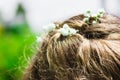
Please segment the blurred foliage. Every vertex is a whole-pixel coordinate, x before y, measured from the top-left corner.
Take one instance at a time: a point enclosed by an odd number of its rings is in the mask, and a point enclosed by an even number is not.
[[[29,61],[29,57],[35,52],[32,51],[35,51],[35,48],[34,49],[31,47],[35,47],[35,39],[35,35],[31,32],[29,28],[26,24],[21,24],[23,25],[14,25],[13,28],[9,28],[5,29],[4,30],[3,32],[1,27],[0,44],[0,80],[19,80],[22,74],[22,72],[24,72],[25,67],[28,61]]]
[[[21,77],[24,72],[26,66],[30,60],[34,52],[35,54],[37,50],[36,46],[37,46],[35,39],[36,41],[36,37],[35,34],[31,31],[27,22],[25,18],[25,11],[21,4],[19,4],[18,7],[17,11],[16,9],[16,14],[15,19],[10,21],[12,23],[7,23],[1,20],[3,19],[0,19],[0,80],[20,80]]]
[[[21,5],[23,4],[18,4],[18,7],[16,11],[16,15],[19,15],[17,14],[21,13],[25,15],[25,11],[23,6]]]

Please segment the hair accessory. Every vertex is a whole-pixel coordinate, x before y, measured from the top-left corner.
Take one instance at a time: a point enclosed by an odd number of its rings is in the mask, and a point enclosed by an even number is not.
[[[36,39],[37,39],[36,42],[39,43],[43,41],[43,39],[41,37],[37,36]]]
[[[64,24],[62,29],[61,27],[58,31],[59,32],[64,36],[72,35],[77,33],[79,31],[72,28],[68,27],[70,26],[66,24]]]
[[[51,23],[45,26],[43,26],[43,30],[46,32],[51,32],[54,28],[55,30],[56,25],[53,23]]]
[[[86,12],[85,17],[83,20],[84,22],[90,25],[93,24],[99,23],[99,18],[103,17],[103,15],[105,11],[102,9],[98,10],[98,13],[94,14],[91,14],[91,11],[89,10]]]
[[[69,25],[65,24],[64,24],[62,28],[58,29],[58,32],[62,34],[64,36],[72,35],[77,33],[79,30],[75,30],[75,29],[69,27]],[[42,35],[47,33],[53,31],[53,29],[55,29],[57,25],[53,23],[51,24],[49,24],[43,27],[44,28],[43,32],[44,31],[42,34]],[[38,39],[35,41],[39,43],[43,41],[42,37],[40,36],[35,37]]]
[[[42,43],[43,39],[44,35],[45,35],[49,32],[54,31],[52,30],[56,28],[56,24],[52,23],[49,24],[42,27],[44,29],[42,30],[41,31],[41,35],[40,36],[36,36],[36,42],[40,43],[41,41]]]

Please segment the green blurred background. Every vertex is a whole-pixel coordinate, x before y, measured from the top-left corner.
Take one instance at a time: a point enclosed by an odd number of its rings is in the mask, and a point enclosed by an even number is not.
[[[26,66],[30,60],[32,55],[34,54],[32,53],[36,53],[37,49],[36,38],[35,33],[33,33],[29,27],[29,26],[25,17],[25,11],[22,5],[20,4],[18,4],[18,6],[16,10],[16,12],[15,19],[9,23],[5,23],[2,19],[0,14],[0,80],[19,80],[23,73],[26,67]],[[21,19],[19,22],[19,18]]]

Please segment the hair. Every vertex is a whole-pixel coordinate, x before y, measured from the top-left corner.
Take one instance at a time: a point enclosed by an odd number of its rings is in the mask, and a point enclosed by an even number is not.
[[[83,19],[85,16],[81,14],[73,17],[61,23],[56,23],[60,26],[54,30],[46,35],[40,47],[38,52],[26,71],[23,77],[23,80],[120,80],[120,20],[118,17],[108,14],[104,14],[104,16],[99,19],[100,23],[94,24],[89,25],[84,22]],[[67,24],[71,27],[80,31],[75,34],[70,36],[63,36],[59,33],[56,31],[65,24]]]

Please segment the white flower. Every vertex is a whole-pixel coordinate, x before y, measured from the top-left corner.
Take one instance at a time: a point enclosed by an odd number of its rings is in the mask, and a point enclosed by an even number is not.
[[[92,24],[96,24],[97,22],[98,21],[93,21]]]
[[[106,11],[104,9],[100,9],[97,11],[101,14],[102,14]]]
[[[89,18],[84,18],[83,21],[85,22],[89,21]]]
[[[86,13],[89,14],[92,12],[89,10],[87,10]]]
[[[77,34],[75,33],[79,31],[72,28],[70,28],[69,33],[70,35],[75,34]]]
[[[97,16],[98,18],[103,17],[103,14],[98,13]]]
[[[64,24],[62,29],[61,27],[58,31],[59,32],[64,36],[66,36],[76,34],[76,32],[79,30],[76,30],[72,28],[71,28],[66,24]]]
[[[86,17],[90,17],[91,15],[91,11],[89,10],[87,10],[85,14]]]
[[[91,18],[91,14],[85,13],[85,16],[89,18],[90,16]]]
[[[92,14],[92,17],[97,17],[97,14]]]
[[[35,41],[39,43],[43,41],[43,39],[42,38],[37,36],[36,38],[38,39]]]
[[[97,16],[98,18],[103,17],[103,13],[105,12],[104,9],[100,9],[97,14]]]
[[[44,31],[47,32],[51,32],[54,28],[55,30],[56,25],[54,23],[50,23],[52,24],[49,24],[45,26],[43,26]]]
[[[58,30],[63,36],[67,36],[69,34],[68,31],[65,30],[67,29],[61,28]]]
[[[65,24],[63,26],[64,29],[69,29],[70,28],[69,25]]]

